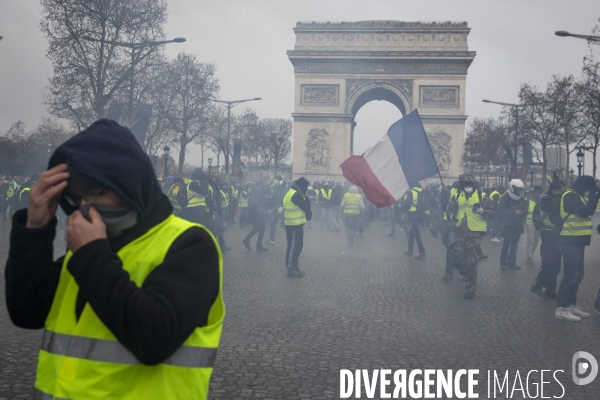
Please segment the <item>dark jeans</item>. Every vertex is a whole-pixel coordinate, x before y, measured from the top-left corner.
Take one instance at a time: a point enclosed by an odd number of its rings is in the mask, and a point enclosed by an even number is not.
[[[240,209],[241,211],[239,219],[239,223],[241,228],[243,228],[247,223],[248,225],[248,207],[241,207]]]
[[[564,266],[563,277],[558,290],[557,303],[557,307],[563,307],[567,308],[577,303],[577,294],[579,286],[584,277],[584,255],[585,245],[581,244],[560,244],[560,250],[563,256],[563,264]]]
[[[512,266],[516,265],[516,255],[518,247],[518,243],[521,235],[523,232],[523,226],[517,225],[504,225],[503,236],[504,241],[502,246],[500,259],[501,265],[508,265]]]
[[[277,209],[272,209],[269,215],[270,230],[269,239],[274,242],[276,227],[279,220],[283,225],[283,213],[279,214]]]
[[[415,239],[419,250],[419,254],[425,254],[425,250],[422,241],[420,233],[419,224],[420,226],[420,221],[414,220],[410,222],[411,226],[409,233],[408,249],[411,253],[413,250]]]
[[[228,223],[235,223],[235,216],[237,212],[239,201],[235,199],[231,199],[228,205]]]
[[[261,223],[263,224],[254,225],[253,229],[251,230],[245,238],[244,241],[249,242],[258,232],[257,245],[256,243],[257,248],[263,247],[262,243],[265,229],[266,225],[265,223]]]
[[[304,225],[286,226],[287,243],[286,258],[286,267],[294,269],[298,269],[298,260],[302,250],[303,246],[303,229]]]
[[[540,231],[541,240],[540,253],[542,263],[534,285],[538,288],[544,288],[548,291],[552,292],[556,291],[557,283],[557,277],[560,271],[561,263],[561,255],[558,243],[559,235],[553,231],[547,230]]]
[[[360,214],[354,215],[348,215],[344,216],[345,231],[347,238],[347,243],[349,247],[352,247],[354,243],[354,240],[358,230]]]

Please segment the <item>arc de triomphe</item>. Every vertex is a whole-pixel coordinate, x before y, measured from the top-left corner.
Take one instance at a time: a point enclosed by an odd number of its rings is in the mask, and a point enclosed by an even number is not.
[[[294,50],[287,53],[295,72],[295,96],[293,150],[293,178],[304,176],[311,180],[328,178],[339,180],[343,176],[339,165],[352,154],[354,118],[363,105],[374,100],[385,100],[395,105],[403,115],[418,108],[443,177],[455,178],[461,173],[460,165],[463,149],[465,125],[465,92],[467,71],[476,54],[468,49],[467,39],[470,29],[466,22],[455,23],[449,22],[435,23],[388,21],[362,21],[333,23],[297,23],[295,28],[296,40]],[[375,132],[378,139],[386,132]]]

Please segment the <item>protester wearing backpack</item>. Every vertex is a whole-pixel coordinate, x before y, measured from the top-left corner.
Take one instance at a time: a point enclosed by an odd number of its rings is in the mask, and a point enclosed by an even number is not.
[[[543,196],[533,210],[533,223],[537,231],[540,231],[541,243],[540,249],[541,263],[540,270],[535,279],[534,284],[530,287],[531,292],[543,298],[556,298],[557,277],[560,271],[561,263],[561,255],[558,243],[560,231],[553,222],[556,218],[562,195],[565,191],[566,187],[556,174],[553,174],[552,182],[545,196]]]
[[[423,220],[425,213],[425,211],[429,209],[429,204],[425,196],[422,195],[423,190],[420,184],[416,183],[407,193],[406,201],[402,205],[400,212],[400,215],[407,213],[407,218],[411,226],[409,234],[408,250],[403,253],[412,257],[413,253],[414,241],[416,240],[419,251],[419,255],[414,258],[417,260],[423,260],[426,258],[425,251],[422,241],[419,227]]]

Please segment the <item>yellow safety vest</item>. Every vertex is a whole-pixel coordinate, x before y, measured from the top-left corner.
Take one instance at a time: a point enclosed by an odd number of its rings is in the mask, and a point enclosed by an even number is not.
[[[247,208],[248,206],[248,197],[244,198],[243,196],[240,196],[240,200],[239,204],[241,208]],[[248,195],[246,191],[242,191],[241,195],[242,194],[246,194],[246,196]]]
[[[415,212],[417,209],[417,205],[419,193],[422,192],[422,189],[417,187],[411,189],[412,193],[412,203],[409,209],[407,210],[410,212]]]
[[[231,189],[232,200],[233,199],[239,199],[239,191],[232,186]]]
[[[315,204],[318,204],[320,201],[320,190],[315,190]]]
[[[534,224],[533,219],[533,211],[535,207],[536,203],[531,199],[529,199],[528,210],[526,218],[526,224],[528,225],[532,225]]]
[[[547,213],[541,210],[541,208],[539,208],[540,215],[542,219],[542,221],[545,225],[547,227],[543,230],[553,230],[555,229],[555,225],[551,222],[549,217]]]
[[[190,184],[195,181],[189,181],[186,187],[188,202],[186,207],[189,208],[201,206],[206,206],[206,202],[205,197],[198,193],[190,189]]]
[[[297,205],[292,202],[292,196],[296,193],[296,189],[289,189],[283,200],[284,218],[286,226],[294,226],[301,225],[306,223],[306,215],[304,211],[300,209]]]
[[[586,218],[573,214],[567,214],[564,210],[564,198],[566,194],[571,193],[579,194],[570,188],[562,195],[560,203],[560,215],[564,222],[563,227],[560,233],[561,236],[587,236],[592,234],[592,221],[591,216]],[[580,196],[585,205],[588,202],[584,198]]]
[[[179,204],[177,200],[177,195],[179,191],[180,190],[181,190],[177,184],[172,184],[169,189],[167,193],[167,197],[168,197],[172,205],[174,210],[174,214],[179,215],[181,210],[181,206]]]
[[[210,184],[209,187],[209,195],[213,202],[214,204],[214,191],[212,186]],[[205,211],[208,212],[212,211],[211,210],[207,203],[207,205],[205,207]]]
[[[343,215],[356,215],[360,214],[360,207],[361,195],[357,193],[347,193],[344,195],[345,201],[345,206],[343,210]]]
[[[229,201],[228,196],[226,192],[222,190],[220,190],[220,192],[224,200],[223,200],[221,204],[221,208],[227,208],[229,203]]]
[[[330,200],[332,189],[330,189],[327,191],[323,188],[321,188],[320,191],[321,196],[320,196],[322,200]]]
[[[494,190],[489,196],[491,200],[495,202],[497,200],[493,198],[495,197],[493,196],[497,196],[496,195],[500,196],[500,193],[498,191]]]
[[[473,213],[473,206],[478,203],[481,203],[478,190],[474,190],[474,193],[467,199],[464,191],[460,193],[457,199],[458,206],[457,219],[459,221],[455,222],[456,228],[460,226],[463,218],[467,216],[467,226],[470,232],[487,232],[487,223],[480,215]]]
[[[18,187],[18,184],[15,182],[14,181],[11,185],[9,182],[8,186],[9,184],[7,191],[7,196],[8,198],[12,198],[14,195]]]
[[[19,197],[19,201],[22,202],[22,196],[24,192],[30,192],[30,187],[27,187],[23,189],[20,192]]]
[[[210,236],[218,251],[220,284],[217,297],[210,309],[206,326],[196,328],[175,353],[162,363],[152,366],[141,364],[115,337],[96,314],[90,305],[86,304],[78,321],[75,311],[79,287],[66,266],[73,255],[69,250],[65,256],[59,281],[50,312],[46,320],[44,336],[39,356],[35,387],[37,398],[89,399],[206,399],[211,375],[220,339],[225,310],[222,294],[222,255],[217,242],[213,235],[202,226],[171,215],[143,235],[123,247],[117,254],[134,284],[140,288],[149,274],[162,263],[173,242],[183,233],[193,227],[200,227]]]

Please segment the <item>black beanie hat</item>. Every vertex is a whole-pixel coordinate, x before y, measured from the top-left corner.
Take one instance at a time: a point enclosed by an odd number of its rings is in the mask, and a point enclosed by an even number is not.
[[[302,193],[303,193],[307,190],[309,183],[304,177],[301,177],[295,181],[295,185],[299,188],[300,188]]]

